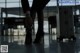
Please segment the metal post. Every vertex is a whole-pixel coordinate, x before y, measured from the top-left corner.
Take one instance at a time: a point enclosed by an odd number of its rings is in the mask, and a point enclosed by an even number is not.
[[[4,33],[3,30],[3,8],[1,8],[1,35],[2,37]]]
[[[74,11],[74,15],[76,15],[76,0],[75,0],[75,4]]]

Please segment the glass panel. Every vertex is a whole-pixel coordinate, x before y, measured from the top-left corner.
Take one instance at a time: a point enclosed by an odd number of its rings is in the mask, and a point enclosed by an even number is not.
[[[5,7],[5,3],[0,3],[0,8]]]
[[[21,0],[0,0],[0,2],[19,2]]]
[[[76,0],[76,5],[80,5],[80,0]]]
[[[20,6],[19,2],[15,3],[8,3],[7,2],[6,7],[20,7]]]
[[[75,0],[59,0],[59,4],[63,6],[75,5]]]
[[[5,0],[8,2],[19,2],[21,0]]]
[[[0,0],[0,2],[5,2],[5,0]]]
[[[21,3],[0,3],[0,7],[8,7],[6,8],[15,7],[21,7]]]

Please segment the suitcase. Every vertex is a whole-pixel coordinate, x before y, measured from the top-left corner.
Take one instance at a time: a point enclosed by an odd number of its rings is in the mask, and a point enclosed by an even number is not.
[[[59,13],[57,19],[57,31],[58,37],[57,35],[57,40],[61,41],[62,40],[65,38],[69,39],[70,40],[76,40],[76,38],[74,34],[74,20],[72,7],[68,6],[60,6],[58,10],[59,10]]]

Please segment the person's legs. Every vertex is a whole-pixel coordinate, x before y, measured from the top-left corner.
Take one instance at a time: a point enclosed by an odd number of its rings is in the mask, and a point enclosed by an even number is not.
[[[38,32],[43,32],[43,20],[44,22],[43,10],[37,12],[38,18]]]
[[[44,36],[43,27],[43,10],[46,5],[49,1],[50,0],[33,0],[32,10],[33,8],[34,10],[33,11],[37,12],[38,18],[38,28],[35,41],[33,42],[36,43],[40,43],[41,42],[41,38]]]
[[[29,17],[26,16],[25,21],[26,33],[25,44],[31,44],[32,42],[32,19],[29,15]]]
[[[32,40],[32,18],[30,16],[30,9],[28,0],[21,0],[23,11],[25,15],[26,19],[25,17],[25,21],[26,33],[25,44],[31,44]]]
[[[41,12],[37,12],[38,18],[38,28],[35,41],[33,42],[36,43],[40,43],[42,38],[44,35],[44,31],[43,26],[44,28],[43,23],[43,19],[44,21],[43,15],[43,11],[39,11]]]

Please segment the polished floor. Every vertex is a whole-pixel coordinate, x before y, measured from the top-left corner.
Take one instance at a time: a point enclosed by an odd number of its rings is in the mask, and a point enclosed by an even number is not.
[[[59,42],[54,38],[51,39],[51,40],[47,37],[50,37],[46,34],[44,37],[44,44],[43,42],[40,44],[34,44],[34,43],[31,45],[27,45],[26,47],[24,43],[25,39],[25,36],[12,36],[8,37],[10,36],[1,37],[0,41],[1,39],[1,43],[0,44],[3,45],[8,45],[9,49],[9,52],[7,53],[80,53],[80,38],[79,34],[76,35],[77,39],[76,41],[69,41],[65,40],[64,42]],[[55,34],[55,36],[56,36],[56,35]]]
[[[2,41],[0,42],[1,45],[8,45],[9,48],[8,49],[9,49],[8,53],[80,53],[80,33],[79,32],[80,32],[80,29],[76,30],[79,31],[75,35],[77,39],[76,41],[68,41],[64,39],[63,42],[59,42],[56,40],[56,37],[57,35],[53,33],[53,35],[49,35],[49,33],[47,33],[48,31],[47,31],[48,29],[45,28],[45,36],[44,36],[44,41],[42,40],[42,43],[41,44],[34,44],[33,42],[32,45],[27,45],[26,47],[24,43],[25,42],[25,34],[21,34],[24,33],[24,32],[21,33],[20,30],[18,32],[20,32],[20,33],[18,33],[18,34],[16,33],[16,30],[14,30],[15,32],[14,36],[13,34],[9,34],[8,36],[5,35],[5,36],[0,36],[0,41]],[[33,38],[33,41],[34,41],[35,38],[35,35],[34,34],[32,38]],[[53,30],[54,32],[55,30]],[[45,27],[45,26],[44,26]],[[17,35],[16,35],[17,34]]]

